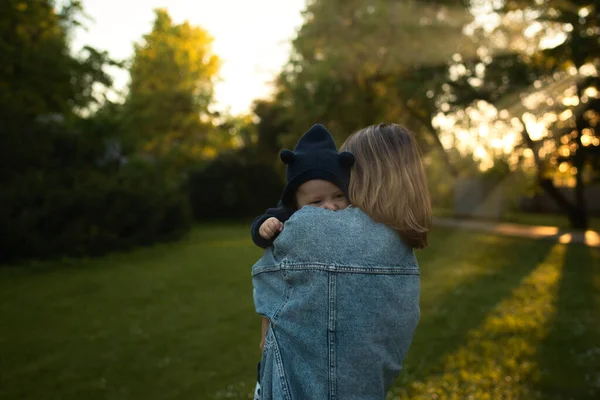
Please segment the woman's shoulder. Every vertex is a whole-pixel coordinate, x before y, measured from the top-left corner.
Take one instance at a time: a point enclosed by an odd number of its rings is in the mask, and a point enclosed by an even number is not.
[[[332,211],[316,207],[305,206],[293,214],[285,226],[294,229],[296,234],[303,233],[307,235],[311,234],[319,236],[320,239],[324,239],[329,235],[333,234],[339,241],[338,232],[344,232],[344,236],[355,242],[357,237],[364,237],[372,235],[376,235],[381,239],[388,236],[390,240],[395,241],[397,237],[394,230],[387,226],[374,221],[363,211],[359,208],[351,206],[343,210],[336,211]]]
[[[286,256],[293,261],[335,263],[355,265],[400,266],[416,266],[416,261],[412,250],[401,239],[395,230],[383,224],[374,221],[360,209],[355,207],[349,207],[344,210],[332,211],[314,207],[304,207],[299,210],[285,223],[283,231],[274,243],[275,251]]]

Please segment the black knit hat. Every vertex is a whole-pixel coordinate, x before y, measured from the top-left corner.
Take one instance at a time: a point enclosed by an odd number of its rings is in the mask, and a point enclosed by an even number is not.
[[[300,138],[293,152],[289,150],[283,150],[280,154],[281,159],[287,166],[286,170],[287,184],[283,191],[282,200],[283,205],[290,208],[296,208],[295,197],[298,187],[309,180],[319,179],[329,181],[337,186],[347,195],[351,167],[354,165],[354,156],[348,152],[338,153],[333,137],[323,125],[315,124]]]

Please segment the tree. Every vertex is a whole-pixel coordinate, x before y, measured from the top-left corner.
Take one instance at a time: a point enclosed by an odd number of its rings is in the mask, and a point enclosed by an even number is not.
[[[309,2],[305,13],[305,21],[294,41],[290,62],[282,72],[277,83],[282,103],[288,107],[292,121],[291,129],[297,133],[316,121],[326,123],[336,138],[343,140],[347,135],[360,128],[384,120],[401,122],[424,134],[418,136],[425,151],[434,148],[440,151],[450,169],[452,169],[431,120],[439,108],[439,97],[442,93],[441,87],[448,79],[448,63],[455,53],[463,53],[466,58],[477,50],[463,33],[463,27],[473,19],[463,1],[435,1],[394,2],[379,0],[366,1],[316,0]]]
[[[600,112],[600,103],[596,97],[599,81],[597,72],[600,67],[600,8],[596,2],[589,0],[546,0],[534,2],[515,0],[509,0],[504,6],[493,11],[500,16],[502,22],[488,38],[496,36],[504,40],[495,40],[508,55],[487,62],[486,70],[500,71],[500,74],[486,74],[484,81],[491,88],[516,79],[516,84],[510,85],[503,95],[492,99],[499,109],[510,110],[510,116],[520,118],[523,131],[523,144],[530,151],[537,169],[537,180],[540,187],[554,199],[559,207],[568,217],[573,228],[587,229],[588,219],[584,193],[585,184],[594,179],[594,174],[585,171],[598,170],[598,134],[596,126]],[[575,198],[572,202],[558,190],[554,178],[561,173],[573,173],[575,180]],[[541,46],[541,39],[549,38],[556,40],[553,45]],[[485,91],[477,89],[474,98],[484,98]],[[502,59],[510,61],[509,69],[502,65]],[[521,98],[511,95],[522,92]],[[512,36],[520,40],[506,40]]]
[[[219,66],[218,57],[211,52],[212,37],[200,27],[191,26],[187,21],[181,24],[174,24],[165,10],[157,9],[155,22],[151,32],[144,36],[143,41],[135,46],[135,52],[130,71],[131,75],[131,82],[125,106],[129,119],[130,131],[134,132],[145,152],[160,157],[177,148],[190,154],[199,153],[206,142],[211,131],[209,106],[213,98],[213,86]]]
[[[0,118],[2,125],[0,138],[0,263],[26,258],[66,255],[100,254],[104,252],[176,237],[184,233],[189,225],[188,204],[179,187],[152,164],[129,156],[118,141],[121,130],[119,107],[107,103],[90,116],[80,111],[95,109],[102,101],[94,89],[99,85],[110,86],[110,79],[103,71],[104,66],[111,63],[105,53],[89,47],[80,54],[71,55],[68,38],[82,11],[79,1],[63,2],[64,6],[58,9],[52,0],[26,1],[9,0],[0,3],[0,49],[3,59],[0,69]]]
[[[102,66],[111,62],[105,53],[86,46],[83,54],[76,56],[69,55],[67,39],[69,32],[77,23],[76,18],[82,10],[78,1],[68,3],[58,11],[53,1],[39,1],[7,0],[0,3],[0,51],[4,60],[0,66],[0,108],[4,121],[20,118],[27,120],[36,115],[56,113],[66,117],[74,107],[84,108],[96,100],[90,88],[91,81],[104,85],[111,85],[111,80],[102,70]]]
[[[278,160],[278,153],[281,148],[280,138],[291,132],[290,124],[291,125],[290,116],[286,113],[285,106],[276,99],[271,101],[261,100],[254,101],[253,112],[259,119],[256,125],[257,135],[256,147],[257,149],[257,158],[268,164],[272,164]]]
[[[98,101],[94,96],[91,84],[110,85],[112,80],[102,71],[103,66],[111,63],[106,54],[90,47],[84,48],[84,53],[74,56],[70,54],[67,40],[70,30],[78,24],[76,19],[81,12],[80,2],[70,2],[58,10],[53,1],[30,1],[8,0],[0,4],[0,49],[4,59],[0,66],[0,116],[3,126],[0,136],[0,181],[7,182],[32,165],[42,165],[53,162],[49,150],[54,139],[52,134],[33,136],[37,129],[34,125],[41,120],[59,120],[69,124],[77,119],[73,109],[83,109]]]

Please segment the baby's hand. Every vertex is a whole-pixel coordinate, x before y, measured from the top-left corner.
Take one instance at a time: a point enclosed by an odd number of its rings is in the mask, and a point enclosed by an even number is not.
[[[283,223],[274,217],[270,217],[265,221],[262,224],[259,229],[259,235],[265,239],[269,240],[273,238],[280,233],[283,229]]]

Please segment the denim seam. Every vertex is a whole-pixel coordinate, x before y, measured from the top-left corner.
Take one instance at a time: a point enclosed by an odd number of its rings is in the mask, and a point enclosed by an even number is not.
[[[283,300],[281,304],[273,314],[273,318],[269,320],[271,324],[275,323],[276,325],[276,319],[277,321],[279,315],[289,300],[290,296],[291,288],[290,284],[287,281],[286,270],[281,268],[281,272],[283,276],[283,280],[286,282],[284,295],[283,296]]]
[[[399,266],[395,267],[370,267],[358,266],[338,265],[327,263],[319,263],[316,262],[312,263],[289,263],[282,267],[289,270],[320,270],[330,272],[332,272],[366,274],[398,274],[419,275],[421,271],[417,268],[411,267],[403,267]]]
[[[392,266],[380,267],[376,266],[368,267],[363,266],[341,265],[326,263],[313,262],[309,263],[290,263],[284,262],[279,265],[267,266],[262,266],[252,271],[252,277],[264,273],[275,272],[282,269],[295,270],[320,270],[330,272],[352,273],[363,274],[400,274],[419,275],[420,271],[418,267]]]
[[[273,349],[276,362],[279,379],[282,391],[286,400],[291,400],[291,398],[285,375],[284,366],[283,368],[283,363],[279,349],[278,342],[273,331],[273,337],[274,345]]]
[[[265,340],[264,348],[263,350],[265,351],[272,347],[273,343],[273,333],[271,325],[269,325],[269,328],[266,335]]]
[[[303,265],[314,265],[333,266],[337,267],[376,268],[396,268],[417,269],[418,267],[414,264],[406,265],[408,264],[369,264],[365,263],[357,264],[352,264],[344,262],[328,261],[325,262],[321,261],[290,261],[286,259],[279,263],[268,265],[271,266],[275,266],[280,265],[284,263],[288,266]]]
[[[329,303],[328,334],[329,338],[328,342],[329,364],[329,400],[335,400],[336,396],[336,385],[337,381],[336,370],[335,336],[336,308],[336,275],[329,272],[328,276],[329,286],[328,284],[329,293]]]
[[[278,265],[274,265],[270,266],[262,266],[252,270],[252,276],[255,276],[262,273],[274,272],[280,270],[282,266]]]

